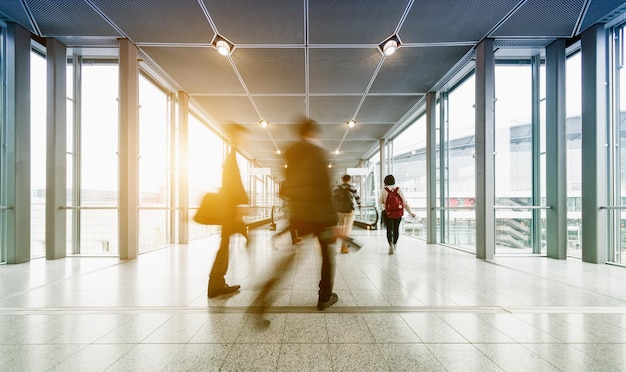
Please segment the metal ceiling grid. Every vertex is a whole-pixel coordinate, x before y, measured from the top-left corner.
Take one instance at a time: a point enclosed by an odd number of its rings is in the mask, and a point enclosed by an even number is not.
[[[210,94],[232,95],[246,93],[239,82],[238,78],[227,60],[220,56],[213,48],[199,47],[147,47],[143,46],[142,50],[173,79],[179,83],[189,95]]]
[[[25,3],[37,23],[37,27],[40,31],[42,35],[49,37],[64,36],[99,36],[122,37],[122,35],[110,24],[92,7],[87,3],[83,1],[29,1]]]
[[[399,34],[404,43],[450,43],[469,42],[473,44],[486,36],[520,1],[516,0],[460,1],[451,1],[415,0],[400,30]]]
[[[494,37],[549,37],[553,38],[562,37],[572,37],[579,19],[582,15],[582,9],[586,0],[553,1],[533,0],[531,1],[526,1],[490,35]]]
[[[202,0],[215,24],[219,34],[236,44],[255,44],[259,45],[290,44],[297,44],[304,45],[305,18],[304,5],[304,0],[257,0],[253,1],[245,0]]]
[[[337,1],[319,0],[308,0],[308,10],[309,44],[318,44],[356,45],[363,44],[377,45],[394,33],[409,1],[405,0],[386,1],[382,0]]]
[[[338,176],[344,171],[336,166],[356,166],[361,159],[377,151],[379,139],[398,133],[416,116],[426,93],[449,87],[458,72],[466,70],[473,59],[475,45],[486,37],[495,37],[494,46],[501,51],[516,52],[523,48],[534,55],[557,37],[574,36],[597,21],[610,19],[626,8],[624,0],[579,0],[557,1],[535,0],[350,0],[254,0],[78,0],[70,1],[32,0],[2,0],[0,4],[0,19],[13,20],[40,37],[56,37],[67,46],[104,56],[107,50],[114,56],[118,37],[127,37],[138,46],[140,59],[146,68],[164,75],[160,80],[189,94],[192,103],[218,126],[237,121],[249,127],[251,135],[241,148],[263,167],[273,167],[272,173],[280,177],[284,164],[276,149],[284,150],[297,137],[289,124],[298,116],[308,114],[323,125],[324,145],[330,152],[340,147],[340,155],[330,154]],[[377,46],[396,31],[402,44],[396,55],[384,57]],[[228,58],[221,57],[211,45],[216,32],[234,43],[234,50]],[[359,122],[356,128],[348,130],[344,123],[353,117]],[[270,120],[270,129],[259,128],[259,119]]]
[[[138,45],[146,43],[168,44],[181,43],[188,44],[199,43],[210,44],[214,36],[214,31],[196,0],[157,1],[147,0],[91,0],[92,3],[116,25],[123,30],[126,36]],[[75,2],[66,2],[70,4]]]

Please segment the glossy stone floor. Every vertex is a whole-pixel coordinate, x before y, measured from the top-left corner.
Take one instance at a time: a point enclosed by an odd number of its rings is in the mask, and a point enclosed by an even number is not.
[[[626,267],[587,264],[575,259],[555,260],[539,257],[498,257],[490,262],[476,259],[472,254],[402,236],[395,255],[388,255],[383,231],[355,230],[354,235],[366,245],[359,252],[336,256],[335,289],[340,302],[322,312],[315,309],[320,262],[318,249],[310,239],[295,247],[284,236],[273,243],[268,229],[256,229],[249,248],[240,237],[233,238],[228,283],[242,285],[241,291],[226,298],[206,299],[207,276],[220,238],[216,236],[143,254],[133,261],[120,261],[115,258],[75,257],[52,261],[38,259],[26,264],[0,266],[0,371],[399,371],[626,371]],[[255,299],[266,279],[276,274],[281,278],[272,291],[272,304],[263,315]],[[290,257],[292,264],[277,270]]]

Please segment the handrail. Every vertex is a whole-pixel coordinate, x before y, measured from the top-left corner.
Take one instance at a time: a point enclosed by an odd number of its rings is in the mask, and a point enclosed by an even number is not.
[[[552,206],[508,206],[501,205],[492,207],[495,209],[527,209],[531,210],[542,209],[552,209]],[[432,210],[471,210],[475,209],[475,206],[458,206],[454,207],[433,207]],[[412,208],[413,210],[418,208]]]
[[[60,209],[77,210],[99,210],[104,209],[109,210],[118,209],[121,207],[117,206],[69,206],[65,205],[67,206],[61,206]]]
[[[363,206],[361,207],[361,211],[364,209],[373,209],[375,217],[373,223],[368,220],[359,220],[358,217],[360,217],[361,213],[359,210],[358,214],[355,210],[355,216],[354,225],[371,230],[376,230],[378,225],[378,223],[380,216],[378,209],[375,205],[370,206]]]
[[[619,210],[626,209],[626,206],[600,206],[599,209],[615,210]]]
[[[552,207],[550,206],[494,206],[494,209],[531,209],[529,210],[543,209],[547,210],[548,209],[552,209]]]
[[[11,210],[14,208],[11,206],[0,206],[0,210]]]

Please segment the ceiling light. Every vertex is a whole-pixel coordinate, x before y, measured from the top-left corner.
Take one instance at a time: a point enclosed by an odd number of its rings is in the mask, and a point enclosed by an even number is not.
[[[397,49],[397,41],[393,40],[389,40],[384,44],[383,49],[384,54],[388,56],[394,54]]]
[[[353,119],[347,122],[346,123],[349,128],[354,128],[356,125],[357,124],[355,120]]]
[[[218,52],[220,54],[224,56],[229,56],[233,49],[233,44],[228,41],[224,38],[218,35],[215,40],[214,44],[213,45]]]
[[[260,127],[267,128],[269,126],[269,122],[265,120],[260,120],[259,123],[262,126]]]
[[[280,149],[277,149],[276,152],[276,154],[280,155],[282,153]]]
[[[340,152],[340,150],[338,149],[334,151],[334,154],[338,155]]]
[[[332,164],[328,164],[328,168],[332,168]]]
[[[379,49],[385,56],[389,56],[393,54],[400,46],[400,42],[398,37],[394,34],[380,44],[379,45]]]

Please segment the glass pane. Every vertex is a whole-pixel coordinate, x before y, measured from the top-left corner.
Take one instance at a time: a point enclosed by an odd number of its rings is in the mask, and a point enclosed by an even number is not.
[[[81,227],[80,248],[81,255],[118,255],[118,210],[82,210],[80,215],[81,219],[80,223]]]
[[[532,70],[529,59],[528,63],[512,64],[497,64],[495,70],[495,93],[496,97],[495,124],[495,189],[495,206],[533,206],[533,191],[532,102]],[[533,253],[532,234],[532,211],[520,209],[508,209],[496,211],[496,253]]]
[[[170,190],[168,172],[170,168],[169,106],[167,94],[143,76],[139,77],[139,98],[140,102],[139,119],[139,200],[140,208],[145,207],[154,208],[158,207],[167,208],[170,204]],[[157,211],[140,211],[139,224],[139,252],[170,244],[169,208]]]
[[[118,66],[114,64],[95,63],[83,65],[82,70],[81,143],[81,174],[80,206],[89,208],[105,206],[112,207],[118,206],[118,132]],[[80,210],[80,250],[80,254],[91,253],[118,255],[117,234],[118,228],[117,224],[118,210]],[[68,250],[68,254],[74,253]]]
[[[566,143],[567,210],[568,240],[567,254],[571,256],[581,258],[582,254],[582,200],[581,196],[582,174],[582,146],[581,105],[582,99],[581,78],[582,74],[580,53],[577,53],[567,58],[566,63]]]
[[[426,189],[427,183],[426,160],[426,115],[424,114],[419,117],[403,131],[393,140],[393,162],[394,174],[396,181],[396,185],[402,188],[406,200],[412,211],[418,215],[414,218],[407,214],[403,218],[400,232],[425,238],[426,231],[425,227],[426,221]],[[419,225],[419,230],[415,227]]]
[[[442,212],[444,231],[443,242],[449,244],[456,245],[475,252],[475,212],[473,208],[467,210],[465,207],[473,207],[475,198],[475,143],[474,139],[475,129],[475,76],[472,75],[453,90],[448,93],[447,108],[444,108],[447,119],[446,123],[441,123],[445,141],[442,145],[443,157],[438,165],[444,169],[444,187],[439,189],[439,198],[442,206],[452,208]],[[458,209],[452,209],[455,207],[464,207]]]
[[[204,194],[211,191],[217,191],[221,186],[221,182],[222,164],[224,160],[223,152],[224,144],[222,139],[214,133],[194,115],[189,115],[189,125],[188,152],[189,156],[188,163],[189,203],[190,212],[189,235],[190,239],[194,239],[217,231],[216,226],[206,226],[197,224],[193,221],[193,217],[199,205]]]
[[[46,110],[47,100],[46,96],[47,92],[46,88],[47,84],[46,78],[47,74],[46,60],[44,56],[35,52],[31,52],[31,92],[30,96],[31,100],[30,112],[31,118],[30,141],[31,139],[31,178],[31,258],[45,256],[45,229],[46,175],[46,134],[47,130],[46,119]]]

